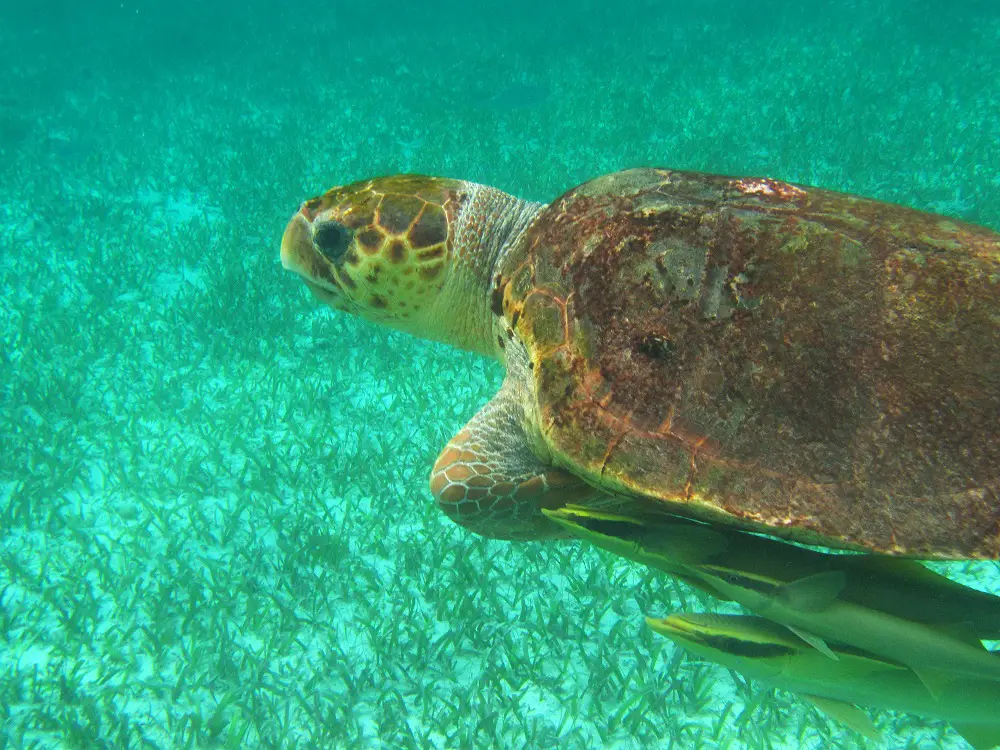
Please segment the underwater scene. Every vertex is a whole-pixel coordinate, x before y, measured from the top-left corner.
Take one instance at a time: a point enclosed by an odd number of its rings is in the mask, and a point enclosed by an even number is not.
[[[839,0],[829,3],[639,0],[627,3],[484,0],[461,7],[417,2],[295,4],[278,1],[8,2],[0,5],[0,649],[0,748],[426,748],[631,749],[988,748],[1000,745],[1000,655],[1000,554],[997,462],[1000,437],[1000,6],[992,0]],[[504,266],[514,244],[493,247],[495,268],[459,248],[456,210],[488,193],[461,182],[393,180],[303,203],[337,186],[404,172],[470,181],[522,198],[494,197],[462,242],[490,248],[490,231],[569,233],[590,249],[612,230],[541,208],[591,178],[640,166],[666,169],[598,183],[615,200],[636,189],[634,221],[662,210],[660,184],[687,184],[704,227],[717,194],[765,235],[775,200],[796,203],[812,185],[948,217],[934,220],[904,211],[876,231],[857,217],[882,205],[838,202],[794,243],[776,224],[772,263],[825,241],[845,258],[837,270],[781,292],[794,301],[835,287],[879,251],[907,258],[898,294],[941,315],[941,327],[906,333],[914,351],[941,370],[921,403],[961,398],[950,423],[914,409],[898,429],[919,423],[919,449],[884,456],[884,481],[962,487],[961,502],[894,507],[899,526],[842,538],[820,522],[847,502],[817,470],[794,515],[763,490],[756,516],[691,511],[698,521],[594,500],[595,487],[623,497],[661,470],[635,434],[683,444],[683,469],[714,460],[739,500],[792,475],[733,458],[734,443],[686,432],[672,406],[605,441],[603,420],[632,424],[599,372],[629,371],[637,399],[658,393],[647,374],[679,357],[671,330],[628,339],[629,324],[593,304],[587,327],[570,320],[587,288],[624,304],[641,285],[631,265],[579,283],[575,307],[538,286],[563,269],[559,246]],[[711,321],[759,317],[757,268],[719,277]],[[365,262],[365,222],[389,261],[428,263],[380,290],[377,269],[355,280],[349,265]],[[791,467],[828,455],[760,409],[752,428],[781,440]],[[858,448],[824,409],[821,388],[799,388],[795,417],[822,423],[846,455]],[[577,342],[613,319],[633,349],[596,352]],[[468,514],[495,491],[495,512],[535,524],[513,533]],[[862,490],[843,523],[863,529],[886,508]],[[586,410],[543,390],[569,351],[579,369],[559,372],[561,393],[591,393]],[[494,396],[511,420],[462,430]],[[932,561],[823,552],[838,542],[863,552],[912,554]],[[790,325],[824,313],[816,303],[786,314]],[[690,480],[670,497],[710,497]],[[398,322],[432,308],[435,324]],[[761,389],[780,376],[765,368],[753,373]],[[920,373],[890,383],[901,394]],[[737,176],[723,185],[693,173]],[[528,468],[500,477],[515,457]]]

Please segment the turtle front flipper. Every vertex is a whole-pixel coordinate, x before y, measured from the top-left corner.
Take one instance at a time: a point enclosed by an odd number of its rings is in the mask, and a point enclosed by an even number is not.
[[[515,378],[509,376],[501,389],[449,442],[437,459],[430,478],[431,491],[439,506],[449,518],[470,530],[487,537],[512,540],[531,540],[567,537],[571,535],[546,517],[541,510],[558,508],[570,503],[583,503],[601,493],[570,473],[546,464],[534,453],[525,426],[524,411]]]

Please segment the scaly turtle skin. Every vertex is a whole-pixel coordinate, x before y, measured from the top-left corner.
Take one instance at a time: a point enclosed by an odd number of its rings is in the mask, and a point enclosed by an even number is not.
[[[547,206],[522,201],[495,189],[457,180],[408,175],[381,178],[340,187],[304,203],[284,231],[281,258],[322,301],[370,320],[495,357],[507,365],[507,378],[497,395],[448,443],[431,473],[431,491],[447,515],[477,533],[513,540],[561,535],[540,509],[617,502],[650,504],[672,513],[823,545],[926,558],[999,558],[1000,543],[1000,235],[982,227],[863,198],[766,179],[729,177],[656,169],[638,169],[603,176],[577,187]]]

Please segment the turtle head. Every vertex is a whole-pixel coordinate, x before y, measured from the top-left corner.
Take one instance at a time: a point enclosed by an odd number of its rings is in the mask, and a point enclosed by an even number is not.
[[[489,187],[459,180],[415,175],[395,175],[346,185],[304,202],[285,229],[281,247],[282,265],[300,275],[316,298],[333,307],[415,335],[444,342],[492,356],[499,356],[496,315],[491,306],[491,291],[501,258],[518,241],[541,207]]]
[[[469,193],[469,184],[457,180],[409,175],[398,175],[345,185],[304,202],[287,226],[281,243],[282,266],[299,274],[316,297],[331,306],[379,323],[433,338],[437,304],[449,280],[456,224]]]

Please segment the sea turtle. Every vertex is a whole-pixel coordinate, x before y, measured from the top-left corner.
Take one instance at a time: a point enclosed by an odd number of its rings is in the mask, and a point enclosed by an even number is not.
[[[831,547],[926,558],[999,558],[1000,549],[1000,235],[982,227],[869,199],[768,179],[645,168],[608,174],[582,184],[547,205],[522,200],[494,188],[459,180],[415,175],[388,176],[344,185],[303,203],[284,231],[280,257],[323,303],[381,324],[494,357],[508,368],[502,388],[444,448],[430,474],[431,493],[448,516],[474,532],[505,539],[541,539],[564,533],[540,511],[568,504],[641,503],[670,513]]]

